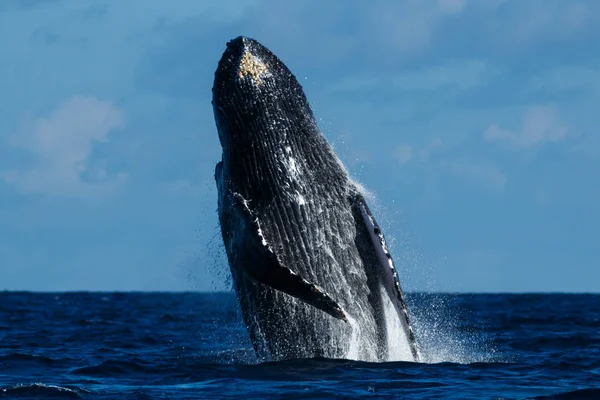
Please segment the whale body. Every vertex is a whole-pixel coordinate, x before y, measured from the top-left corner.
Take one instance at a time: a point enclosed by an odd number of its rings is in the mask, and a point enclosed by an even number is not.
[[[302,88],[292,73],[272,52],[255,40],[240,36],[228,43],[215,73],[212,104],[222,150],[222,159],[216,166],[215,177],[218,189],[218,213],[224,244],[243,318],[259,360],[276,360],[319,357],[381,361],[394,360],[419,361],[419,353],[398,275],[384,237],[363,196],[320,131]]]

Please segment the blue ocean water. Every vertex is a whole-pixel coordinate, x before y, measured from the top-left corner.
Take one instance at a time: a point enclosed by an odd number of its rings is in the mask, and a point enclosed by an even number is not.
[[[386,363],[369,363],[346,360],[313,359],[257,364],[233,294],[169,293],[0,293],[0,398],[68,398],[97,399],[318,398],[517,398],[600,399],[600,295],[544,294],[408,294],[425,363],[392,362]]]

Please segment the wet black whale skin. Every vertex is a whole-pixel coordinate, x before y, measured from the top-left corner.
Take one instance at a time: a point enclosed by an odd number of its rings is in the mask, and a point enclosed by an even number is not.
[[[362,359],[377,361],[387,359],[389,335],[400,333],[387,332],[381,299],[388,295],[401,320],[415,359],[418,353],[396,272],[382,259],[378,241],[384,239],[379,227],[365,220],[365,214],[371,215],[366,203],[319,129],[302,88],[292,73],[274,54],[255,40],[239,37],[229,42],[216,70],[213,91],[213,107],[223,153],[215,172],[219,193],[218,208],[222,234],[240,306],[257,355],[266,360],[319,357],[340,358],[347,356],[353,329],[345,315],[360,325],[362,340],[368,344],[358,356]],[[239,72],[243,57],[255,57],[261,68]]]

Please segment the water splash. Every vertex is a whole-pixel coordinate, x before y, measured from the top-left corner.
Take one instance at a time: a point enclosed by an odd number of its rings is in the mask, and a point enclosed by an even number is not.
[[[462,311],[445,298],[433,296],[434,302],[422,301],[414,296],[410,296],[409,311],[415,333],[420,350],[421,360],[426,363],[452,362],[463,363],[497,361],[498,356],[481,331],[465,331],[460,324]],[[387,333],[387,356],[384,360],[378,357],[377,346],[369,332],[369,326],[361,326],[358,321],[369,321],[358,308],[346,310],[356,318],[348,315],[350,328],[343,333],[349,344],[345,358],[354,360],[371,361],[404,361],[413,360],[409,344],[394,306],[387,296],[383,294],[385,322]],[[391,247],[391,252],[397,262],[401,282],[432,281],[431,266],[406,238],[412,237],[403,231],[399,247],[395,240],[400,212],[388,210],[377,198],[374,192],[367,189],[352,177],[339,158],[335,158],[346,171],[352,182],[367,199],[383,227]],[[333,260],[333,252],[329,251],[327,241],[319,244]],[[348,282],[338,282],[337,287],[349,287]],[[335,232],[329,232],[326,237],[335,239]],[[351,271],[359,276],[361,271]],[[298,301],[291,298],[287,301]]]
[[[361,331],[360,325],[358,323],[355,319],[348,315],[348,320],[350,325],[352,329],[351,331],[351,335],[349,343],[350,343],[348,351],[345,358],[351,360],[360,360],[360,355]]]
[[[404,332],[401,321],[395,308],[392,302],[387,295],[382,296],[383,304],[383,310],[385,318],[385,325],[387,333],[387,359],[383,361],[414,361],[409,343],[409,340]],[[384,292],[383,287],[381,292]]]
[[[473,327],[468,310],[464,309],[459,301],[457,296],[450,294],[421,293],[410,296],[413,325],[422,352],[422,362],[433,363],[450,362],[464,364],[479,362],[495,362],[504,361],[501,355],[493,345],[482,327]]]

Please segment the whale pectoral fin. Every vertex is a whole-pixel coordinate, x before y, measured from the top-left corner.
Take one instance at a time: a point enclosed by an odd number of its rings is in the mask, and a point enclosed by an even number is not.
[[[265,239],[259,221],[250,208],[250,202],[236,192],[232,193],[235,205],[241,214],[242,220],[246,227],[246,231],[253,236],[248,240],[249,252],[255,255],[257,262],[245,263],[244,268],[245,273],[253,280],[294,297],[321,310],[338,319],[348,322],[346,314],[340,305],[323,290],[316,285],[309,282],[282,264]]]
[[[329,295],[315,284],[309,282],[291,270],[281,265],[273,253],[269,251],[268,261],[260,273],[252,277],[257,281],[305,302],[315,307],[340,320],[348,321],[346,314],[340,305]]]
[[[385,289],[390,299],[396,308],[406,335],[408,338],[413,356],[416,362],[419,360],[418,350],[413,330],[410,321],[405,300],[400,284],[397,272],[382,231],[371,212],[364,198],[361,194],[356,194],[350,199],[356,218],[369,234],[375,260],[375,268],[377,269],[379,278]]]

